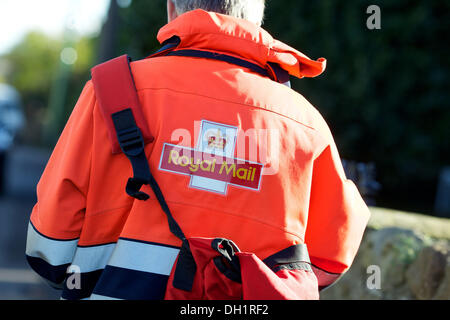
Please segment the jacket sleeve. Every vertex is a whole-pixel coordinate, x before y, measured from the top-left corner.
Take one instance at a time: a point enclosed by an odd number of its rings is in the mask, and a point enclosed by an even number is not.
[[[64,281],[67,269],[71,263],[77,246],[83,224],[86,205],[86,196],[89,186],[93,133],[93,110],[95,102],[95,97],[92,85],[89,81],[85,87],[55,148],[40,180],[37,189],[37,202],[32,211],[28,229],[26,248],[27,261],[33,270],[56,287],[61,287]]]
[[[369,210],[353,182],[346,179],[343,166],[333,140],[314,161],[310,203],[305,240],[308,246],[312,264],[319,281],[319,285],[322,289],[332,284],[345,272],[349,269],[359,248],[370,214]]]

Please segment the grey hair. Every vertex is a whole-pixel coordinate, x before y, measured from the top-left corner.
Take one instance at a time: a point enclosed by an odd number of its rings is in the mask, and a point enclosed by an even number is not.
[[[247,20],[261,26],[264,16],[265,4],[265,0],[172,0],[175,6],[177,14],[180,15],[186,12],[197,9],[201,9],[231,16]]]

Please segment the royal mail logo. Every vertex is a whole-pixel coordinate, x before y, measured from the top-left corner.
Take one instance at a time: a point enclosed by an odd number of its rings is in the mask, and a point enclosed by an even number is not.
[[[264,166],[261,164],[235,158],[230,158],[214,154],[202,152],[191,148],[182,147],[175,145],[165,144],[163,149],[160,166],[160,170],[191,176],[201,177],[239,187],[251,189],[255,190],[259,190]],[[209,189],[205,187],[201,189]]]
[[[236,144],[239,128],[232,126],[204,120],[201,123],[200,133],[197,144],[195,149],[169,144],[165,144],[162,152],[159,170],[190,176],[191,177],[189,187],[219,194],[227,195],[229,185],[259,191],[264,168],[263,164],[256,163],[249,161],[234,158]]]

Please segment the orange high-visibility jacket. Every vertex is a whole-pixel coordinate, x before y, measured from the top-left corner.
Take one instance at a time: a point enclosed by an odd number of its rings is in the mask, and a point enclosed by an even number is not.
[[[346,179],[332,134],[322,116],[304,97],[285,86],[242,67],[221,61],[189,57],[161,56],[132,63],[131,68],[143,113],[154,140],[145,149],[152,173],[158,182],[174,216],[188,237],[231,238],[243,251],[253,252],[262,259],[295,244],[306,243],[321,286],[325,286],[349,268],[359,247],[369,216],[369,211],[353,183]],[[92,83],[88,82],[56,146],[37,188],[38,201],[33,210],[29,227],[26,254],[32,268],[52,283],[64,287],[63,298],[68,299],[161,299],[172,267],[179,250],[180,242],[169,230],[166,218],[148,185],[142,189],[152,197],[147,201],[134,200],[125,193],[125,185],[133,170],[125,154],[113,154],[106,125],[98,105]],[[194,49],[223,53],[244,59],[265,67],[268,62],[276,63],[295,77],[315,77],[325,70],[325,59],[312,60],[296,50],[272,38],[266,31],[247,21],[196,9],[183,15],[159,30],[158,39],[161,43],[175,35],[181,38],[180,49]],[[230,159],[240,159],[244,164],[238,168],[226,163],[216,164],[212,161],[197,163],[182,150],[218,153]],[[77,281],[76,275],[81,275],[81,285]]]

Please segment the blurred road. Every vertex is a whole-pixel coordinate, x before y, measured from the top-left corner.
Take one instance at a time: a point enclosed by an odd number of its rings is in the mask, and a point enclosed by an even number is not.
[[[0,300],[36,300],[59,299],[58,291],[51,288],[45,283],[29,268],[25,258],[25,249],[27,229],[29,217],[36,200],[35,195],[35,188],[50,155],[49,151],[27,147],[16,147],[9,154],[6,167],[7,174],[6,179],[6,194],[0,197]]]

